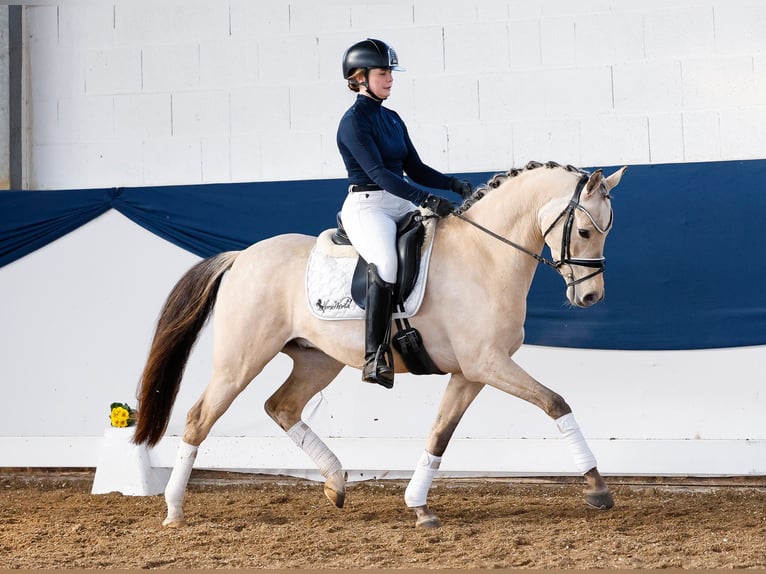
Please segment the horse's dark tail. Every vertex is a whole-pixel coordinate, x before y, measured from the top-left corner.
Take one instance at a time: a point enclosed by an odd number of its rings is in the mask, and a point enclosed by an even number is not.
[[[147,361],[140,380],[138,394],[138,419],[133,439],[133,443],[153,445],[157,444],[166,430],[172,409],[189,355],[208,317],[212,311],[223,274],[229,269],[240,252],[233,251],[220,254],[202,261],[193,267],[179,280],[170,293],[160,313]]]

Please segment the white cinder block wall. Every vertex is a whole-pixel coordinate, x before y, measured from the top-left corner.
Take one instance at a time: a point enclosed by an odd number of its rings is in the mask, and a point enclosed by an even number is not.
[[[407,72],[398,74],[390,103],[406,120],[423,158],[446,172],[492,171],[549,159],[585,166],[759,158],[766,154],[766,3],[756,0],[573,1],[557,0],[425,0],[377,2],[322,2],[271,0],[218,2],[187,0],[180,2],[79,3],[25,7],[30,86],[28,187],[42,189],[327,178],[345,175],[334,143],[338,118],[353,99],[340,76],[340,60],[345,47],[367,36],[383,38],[395,47]]]

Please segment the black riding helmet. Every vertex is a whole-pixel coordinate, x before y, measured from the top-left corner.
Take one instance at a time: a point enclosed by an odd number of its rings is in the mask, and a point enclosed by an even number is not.
[[[349,47],[346,51],[343,58],[343,77],[348,80],[357,68],[362,68],[368,70],[371,68],[385,68],[398,71],[405,71],[399,65],[397,54],[392,47],[380,40],[368,38]]]
[[[348,48],[344,54],[343,61],[343,76],[348,81],[357,69],[365,69],[365,77],[366,79],[370,68],[382,68],[397,71],[405,71],[398,64],[398,58],[394,49],[384,42],[380,40],[368,38],[355,44]],[[360,84],[368,88],[369,94],[369,88],[366,81]]]

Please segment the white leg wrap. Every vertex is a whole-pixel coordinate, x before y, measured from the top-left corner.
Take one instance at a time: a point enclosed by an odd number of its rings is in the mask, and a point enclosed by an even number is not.
[[[320,438],[315,434],[311,428],[301,420],[287,431],[287,435],[292,439],[294,443],[310,456],[317,466],[321,474],[326,478],[341,470],[342,466],[339,460]]]
[[[572,454],[576,468],[582,475],[597,466],[595,458],[587,444],[572,413],[569,413],[555,420],[557,426],[569,448]]]
[[[168,519],[183,518],[182,504],[185,491],[199,447],[186,443],[182,440],[179,445],[175,462],[168,482],[165,489],[165,499],[168,509]]]
[[[438,471],[442,458],[438,456],[431,455],[425,450],[419,460],[417,466],[409,483],[405,491],[405,504],[410,508],[426,505],[428,492],[435,476]]]

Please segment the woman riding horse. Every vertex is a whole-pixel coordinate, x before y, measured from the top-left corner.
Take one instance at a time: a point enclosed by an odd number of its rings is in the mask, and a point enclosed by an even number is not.
[[[452,207],[446,199],[413,186],[403,178],[404,172],[412,180],[427,187],[454,191],[464,199],[472,194],[470,183],[442,174],[422,162],[411,141],[405,124],[397,113],[381,105],[390,95],[393,83],[393,71],[401,71],[395,51],[382,40],[367,39],[348,47],[343,58],[343,76],[351,90],[358,93],[356,100],[341,119],[337,133],[337,144],[348,173],[349,192],[343,204],[341,216],[345,230],[352,244],[367,263],[367,291],[365,315],[365,361],[361,380],[392,388],[394,383],[393,356],[388,347],[392,313],[392,299],[397,276],[397,258],[395,246],[397,221],[413,210],[413,203],[428,208],[440,217],[450,214]]]
[[[405,502],[416,514],[418,527],[435,527],[441,523],[426,503],[429,488],[452,436],[467,408],[486,385],[535,405],[554,421],[574,460],[576,470],[586,478],[585,503],[596,508],[611,508],[613,499],[569,406],[564,398],[528,374],[512,357],[523,343],[527,296],[539,261],[556,269],[565,281],[567,301],[578,307],[589,307],[604,298],[604,244],[612,224],[611,191],[620,181],[624,168],[605,178],[600,169],[590,174],[569,166],[532,164],[492,178],[483,194],[477,193],[454,214],[437,221],[423,302],[411,322],[428,342],[429,354],[439,370],[451,375],[421,457],[405,493]],[[201,330],[213,310],[213,370],[209,384],[188,413],[171,475],[166,488],[167,526],[184,525],[183,498],[198,449],[233,401],[280,351],[292,358],[292,372],[264,405],[267,413],[296,445],[314,461],[325,480],[324,493],[333,504],[342,508],[345,498],[345,474],[340,460],[302,418],[307,401],[328,386],[346,365],[362,369],[365,360],[361,342],[364,326],[361,320],[333,321],[317,318],[311,311],[305,284],[308,261],[318,238],[294,233],[267,238],[242,251],[225,252],[197,263],[176,283],[162,308],[141,380],[138,418],[134,439],[137,444],[157,445],[165,433],[189,355]],[[554,257],[551,261],[539,256],[546,243]]]

